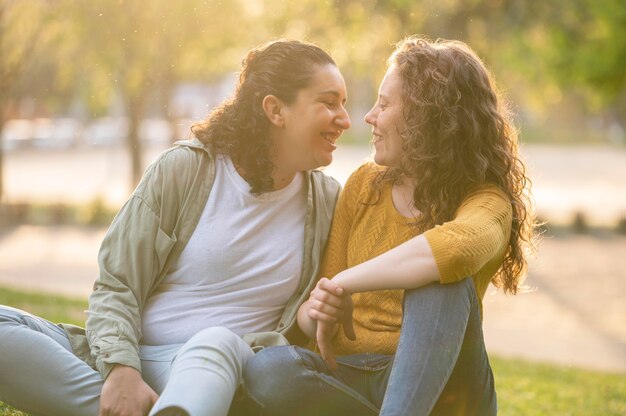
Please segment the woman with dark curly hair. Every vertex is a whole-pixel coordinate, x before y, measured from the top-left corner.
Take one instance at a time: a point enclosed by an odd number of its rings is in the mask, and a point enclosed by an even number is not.
[[[338,183],[315,169],[330,163],[337,139],[351,124],[345,108],[345,82],[331,57],[316,45],[281,39],[250,51],[243,62],[235,96],[214,110],[207,121],[191,128],[197,139],[180,143],[162,154],[147,170],[139,186],[115,218],[101,246],[99,257],[100,273],[90,297],[86,330],[69,325],[56,325],[13,308],[0,307],[0,400],[31,413],[51,415],[196,415],[226,415],[242,376],[243,367],[255,348],[304,340],[296,325],[296,312],[314,286],[339,190]]]
[[[266,348],[249,361],[244,375],[247,393],[270,415],[429,415],[494,415],[497,411],[494,383],[482,335],[482,299],[490,282],[508,293],[517,293],[526,267],[526,249],[533,247],[534,220],[528,195],[529,182],[517,151],[517,136],[490,75],[478,56],[463,42],[410,37],[400,42],[389,60],[389,68],[381,84],[377,101],[364,120],[373,127],[374,162],[363,165],[349,178],[338,203],[317,286],[297,313],[301,330],[317,341],[321,355],[299,347]]]

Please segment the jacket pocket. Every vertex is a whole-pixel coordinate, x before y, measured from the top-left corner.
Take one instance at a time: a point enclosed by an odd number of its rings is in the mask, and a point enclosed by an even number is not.
[[[156,259],[158,263],[158,270],[162,271],[165,266],[168,257],[177,240],[176,236],[173,233],[171,237],[164,232],[161,228],[158,228],[156,238],[155,245],[155,249]]]

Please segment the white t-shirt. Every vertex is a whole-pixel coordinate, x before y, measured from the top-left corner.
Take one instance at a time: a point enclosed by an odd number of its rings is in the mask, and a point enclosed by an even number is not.
[[[306,205],[305,176],[300,172],[288,186],[280,190],[255,196],[249,192],[250,186],[237,172],[228,156],[217,156],[216,161],[215,181],[199,223],[177,262],[147,301],[142,316],[142,345],[159,345],[183,343],[199,331],[207,327],[224,326],[239,334],[274,330],[288,301],[298,288],[302,269]]]

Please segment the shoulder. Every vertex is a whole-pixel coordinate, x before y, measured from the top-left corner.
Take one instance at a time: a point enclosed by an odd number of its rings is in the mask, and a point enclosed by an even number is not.
[[[457,215],[482,213],[489,215],[500,217],[507,218],[512,216],[512,205],[511,200],[504,190],[493,184],[485,184],[469,193],[463,200],[457,210]]]
[[[177,141],[172,148],[166,150],[157,157],[154,164],[165,166],[172,169],[188,167],[188,164],[199,164],[202,159],[203,158],[208,156],[212,158],[213,157],[210,151],[210,149],[197,140]]]
[[[475,204],[479,203],[506,206],[511,206],[511,200],[504,190],[493,184],[484,184],[471,192],[465,197],[461,204],[461,206],[471,203]]]
[[[195,141],[182,141],[176,143],[174,146],[162,152],[148,167],[144,175],[144,179],[147,177],[161,178],[179,179],[195,172],[205,158],[213,159],[210,150],[199,142]]]
[[[133,194],[153,206],[158,206],[164,194],[173,197],[183,193],[199,177],[201,171],[208,169],[213,158],[208,148],[190,142],[177,142],[175,146],[162,152],[148,167]]]
[[[376,177],[385,172],[387,168],[370,161],[363,164],[358,167],[350,176],[347,182],[346,181],[346,186],[351,185],[361,184],[370,182],[376,178]]]
[[[356,169],[350,176],[345,184],[344,193],[352,199],[361,201],[362,202],[369,200],[372,193],[377,190],[376,183],[380,176],[386,172],[387,168],[376,164],[373,162],[366,162]]]

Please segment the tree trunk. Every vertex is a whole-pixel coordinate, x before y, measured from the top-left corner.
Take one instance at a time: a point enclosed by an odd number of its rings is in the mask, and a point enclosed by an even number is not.
[[[5,119],[5,112],[6,98],[8,94],[8,89],[5,85],[8,74],[4,58],[5,52],[3,48],[4,42],[4,22],[5,4],[0,4],[0,79],[0,105],[0,205],[2,204],[4,193],[4,147],[2,135]],[[11,85],[7,83],[6,86]]]
[[[143,97],[130,97],[127,102],[128,106],[129,128],[128,130],[127,143],[131,159],[131,188],[134,189],[138,184],[141,178],[143,171],[142,159],[143,153],[142,143],[139,137],[139,126],[143,112],[144,102]]]
[[[177,118],[170,106],[172,95],[176,82],[176,78],[171,69],[166,68],[162,76],[160,76],[157,82],[158,86],[157,90],[158,96],[157,102],[159,103],[159,116],[166,120],[169,125],[171,130],[171,134],[167,141],[172,144],[178,139],[178,133]],[[165,51],[170,50],[165,48],[164,53],[164,56],[169,56]]]
[[[4,116],[3,118],[1,103],[0,104],[0,205],[2,205],[4,194],[4,145],[2,135],[4,124]]]
[[[2,94],[0,97],[0,206],[2,205],[5,197],[4,192],[5,189],[4,184],[5,177],[4,173],[4,156],[5,158],[3,132],[5,125],[10,113],[8,109],[9,101],[4,97],[8,97],[8,89],[0,86],[0,94]],[[0,70],[1,73],[1,67]]]

